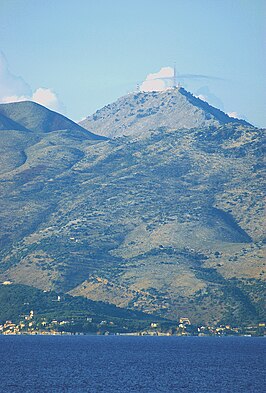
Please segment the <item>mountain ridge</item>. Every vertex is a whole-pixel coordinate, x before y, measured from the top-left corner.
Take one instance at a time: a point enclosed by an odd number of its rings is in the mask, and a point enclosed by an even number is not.
[[[27,131],[42,133],[64,130],[84,132],[84,128],[66,117],[60,114],[32,101],[20,101],[20,102],[0,104],[0,119],[1,123],[7,119],[6,123],[0,128],[5,129]],[[102,140],[103,138],[92,133],[86,130],[86,135],[92,139]],[[7,124],[9,128],[2,128]],[[13,125],[17,125],[18,128],[13,128]]]
[[[183,88],[173,88],[160,92],[139,92],[131,93],[104,107],[95,113],[79,123],[85,128],[93,130],[95,133],[109,137],[117,137],[125,135],[145,135],[150,131],[162,127],[177,129],[189,129],[197,127],[218,127],[228,123],[246,126],[252,126],[244,120],[230,117],[220,110],[208,104],[207,102],[195,97]]]

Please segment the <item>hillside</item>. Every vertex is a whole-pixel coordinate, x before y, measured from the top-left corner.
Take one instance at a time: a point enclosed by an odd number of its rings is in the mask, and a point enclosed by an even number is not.
[[[0,114],[0,130],[14,130],[27,131],[27,129],[20,124],[12,120],[1,113]]]
[[[265,316],[264,300],[265,264],[263,257],[263,208],[264,182],[262,161],[264,131],[237,121],[221,124],[217,121],[214,125],[185,128],[149,125],[150,132],[115,139],[95,141],[72,132],[53,131],[41,134],[37,132],[20,133],[18,143],[12,142],[16,132],[0,131],[0,138],[15,152],[20,147],[24,160],[0,175],[1,207],[1,269],[0,280],[10,280],[18,284],[30,285],[42,289],[68,293],[177,320],[181,316],[187,316],[195,323],[211,323],[218,322],[239,323],[262,320]],[[195,117],[190,117],[190,125],[198,121],[198,108],[194,107]],[[137,114],[141,106],[136,103],[134,109]],[[153,93],[146,99],[153,100]]]
[[[27,319],[32,309],[33,315],[30,320],[35,329],[44,329],[48,324],[53,329],[74,332],[90,332],[94,333],[103,331],[125,332],[140,329],[145,329],[149,328],[151,321],[151,316],[138,312],[119,308],[113,305],[100,302],[96,302],[82,297],[75,297],[68,295],[44,291],[28,286],[15,284],[9,285],[0,285],[0,324],[4,324],[7,320],[18,324],[21,320],[24,325],[28,325]],[[167,325],[167,321],[159,320],[162,322]],[[56,325],[51,322],[56,320]]]
[[[203,128],[207,127],[224,125],[228,123],[249,126],[251,125],[243,120],[231,118],[223,112],[218,109],[211,106],[206,102],[194,96],[183,88],[172,88],[161,92],[144,92],[132,93],[120,98],[115,102],[106,106],[84,120],[80,123],[85,129],[91,130],[97,134],[109,137],[116,137],[126,135],[143,135],[149,133],[149,131],[164,127],[167,129],[189,129],[197,127]]]
[[[88,131],[64,116],[50,110],[36,103],[27,101],[5,104],[0,104],[0,173],[6,173],[14,170],[22,166],[24,175],[29,177],[31,172],[41,169],[47,155],[51,157],[62,157],[63,160],[57,161],[59,172],[61,166],[73,161],[77,157],[83,154],[78,148],[79,144],[85,141],[90,141],[93,143],[106,139]],[[26,153],[33,146],[34,153],[33,164],[31,154]],[[52,160],[49,166],[53,166]],[[57,167],[49,170],[57,170]],[[11,175],[15,175],[14,171]]]
[[[74,131],[84,134],[84,128],[62,115],[32,101],[21,101],[21,102],[2,104],[0,104],[0,129],[7,130],[12,130],[31,131],[39,133],[44,133],[62,130]],[[98,136],[95,136],[93,133],[87,132],[86,136],[96,140],[102,139]]]

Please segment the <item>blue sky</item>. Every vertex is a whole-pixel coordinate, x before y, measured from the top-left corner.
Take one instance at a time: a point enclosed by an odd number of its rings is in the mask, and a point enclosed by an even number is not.
[[[177,73],[188,76],[179,78],[182,85],[194,94],[204,96],[209,103],[227,112],[235,112],[257,126],[266,127],[266,80],[265,76],[266,62],[265,28],[266,0],[83,0],[0,0],[0,101],[7,102],[10,98],[17,99],[30,97],[60,111],[74,120],[79,120],[121,96],[135,89],[137,84],[143,82],[148,74],[157,72],[163,67],[176,65]]]

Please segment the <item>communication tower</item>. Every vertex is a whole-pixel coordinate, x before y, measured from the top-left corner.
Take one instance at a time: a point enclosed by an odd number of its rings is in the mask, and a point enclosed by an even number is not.
[[[177,80],[176,67],[176,63],[174,63],[174,68],[173,83],[173,88],[176,88],[177,86]]]

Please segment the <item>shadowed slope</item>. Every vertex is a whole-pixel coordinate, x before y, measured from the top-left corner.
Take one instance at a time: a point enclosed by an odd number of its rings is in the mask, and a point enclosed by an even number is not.
[[[34,132],[42,133],[46,133],[59,130],[77,131],[84,134],[88,138],[96,140],[104,139],[86,130],[66,117],[56,112],[50,110],[34,102],[28,101],[4,104],[0,104],[0,115],[4,116],[9,119],[9,124],[3,124],[2,129],[27,129]],[[14,123],[20,124],[21,128],[11,128]],[[7,126],[9,128],[3,128]]]
[[[18,130],[27,131],[27,129],[20,124],[14,121],[7,117],[2,113],[0,113],[0,130]],[[1,105],[0,107],[1,108]],[[1,109],[0,110],[1,112]]]

